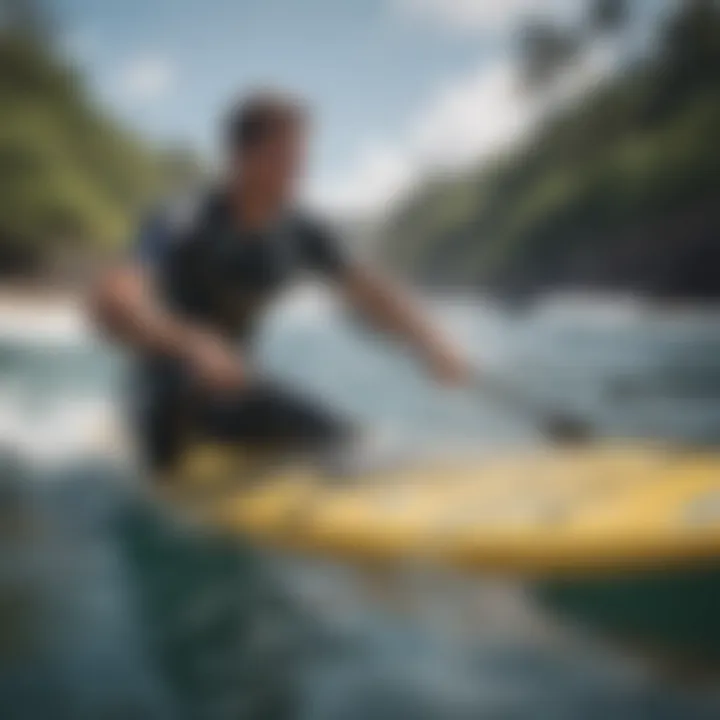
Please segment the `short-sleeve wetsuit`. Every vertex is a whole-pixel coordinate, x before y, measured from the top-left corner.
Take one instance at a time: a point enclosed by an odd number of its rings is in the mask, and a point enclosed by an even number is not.
[[[264,232],[243,232],[222,192],[211,192],[162,209],[144,224],[134,250],[134,259],[149,270],[157,298],[172,314],[216,331],[231,342],[248,349],[256,326],[266,305],[301,272],[309,270],[340,279],[350,265],[330,232],[315,220],[297,212],[287,213]],[[198,387],[182,363],[175,358],[158,355],[140,357],[136,375],[134,426],[149,463],[160,468],[173,462],[191,436],[225,441],[288,445],[334,442],[350,433],[350,424],[321,406],[275,384],[259,382],[233,393],[210,393]]]

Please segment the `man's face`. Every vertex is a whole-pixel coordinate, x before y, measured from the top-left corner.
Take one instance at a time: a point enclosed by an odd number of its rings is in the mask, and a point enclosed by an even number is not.
[[[303,174],[306,162],[307,140],[305,128],[298,124],[276,130],[253,147],[246,149],[241,162],[242,176],[259,192],[278,202],[286,202],[293,198],[299,181]]]

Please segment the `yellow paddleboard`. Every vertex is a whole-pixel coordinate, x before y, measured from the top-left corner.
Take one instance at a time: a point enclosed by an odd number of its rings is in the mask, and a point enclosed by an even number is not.
[[[482,459],[429,462],[375,475],[333,482],[307,467],[274,467],[264,459],[215,448],[201,448],[187,457],[180,468],[161,483],[161,492],[173,502],[191,509],[215,528],[251,537],[262,543],[350,560],[374,561],[421,558],[471,569],[539,577],[596,574],[634,566],[645,568],[683,565],[720,558],[720,455],[707,452],[610,445],[571,449],[524,450]]]

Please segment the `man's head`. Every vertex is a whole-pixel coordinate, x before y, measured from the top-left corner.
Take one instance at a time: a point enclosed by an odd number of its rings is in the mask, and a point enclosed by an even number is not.
[[[235,174],[254,187],[259,192],[278,202],[284,202],[292,197],[296,183],[304,168],[306,145],[307,111],[300,102],[286,95],[273,92],[257,92],[245,98],[231,109],[227,120],[226,135],[227,147]]]

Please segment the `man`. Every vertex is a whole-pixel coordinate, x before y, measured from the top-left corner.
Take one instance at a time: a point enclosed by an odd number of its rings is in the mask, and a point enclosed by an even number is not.
[[[270,300],[301,271],[314,271],[330,281],[359,311],[412,344],[437,380],[456,384],[469,378],[469,368],[410,301],[378,274],[346,257],[324,226],[295,207],[295,194],[305,161],[308,117],[300,104],[284,96],[264,92],[248,98],[230,112],[225,133],[230,172],[222,185],[198,200],[159,214],[146,225],[130,261],[108,271],[99,281],[92,298],[93,313],[102,328],[139,355],[137,434],[148,459],[155,468],[169,468],[193,438],[275,445],[323,448],[351,443],[356,434],[351,425],[319,405],[261,379],[250,355],[253,326]]]

